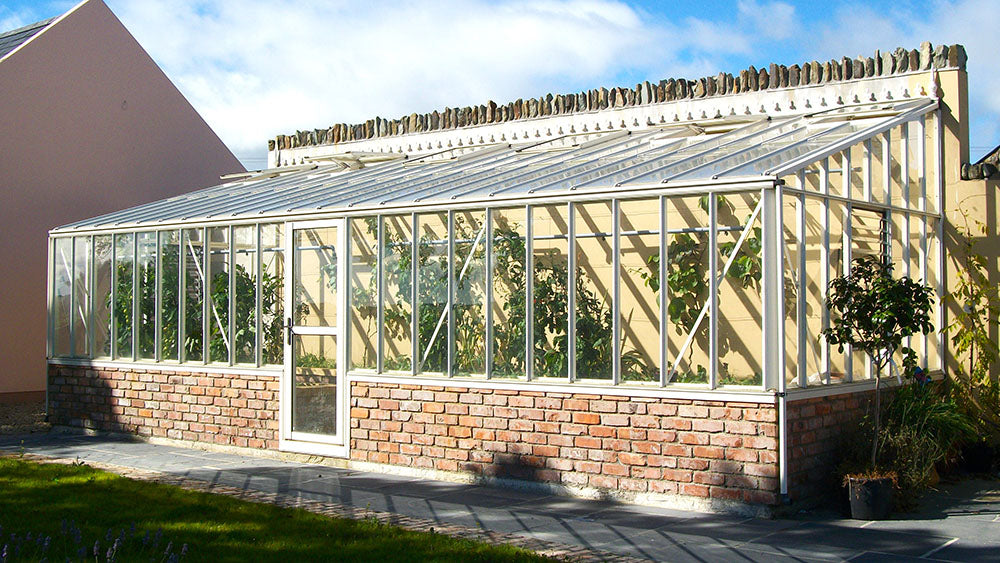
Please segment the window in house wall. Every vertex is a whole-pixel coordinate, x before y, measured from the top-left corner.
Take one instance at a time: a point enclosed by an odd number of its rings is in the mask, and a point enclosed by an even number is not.
[[[229,363],[231,347],[229,325],[231,259],[230,254],[230,227],[213,227],[208,229],[208,257],[209,333],[209,362]]]
[[[384,367],[385,371],[410,371],[412,351],[412,269],[413,232],[411,215],[393,215],[384,218],[381,258],[384,272],[385,293],[381,297],[384,309],[383,341]]]
[[[493,282],[492,287],[493,299],[491,307],[493,341],[492,378],[525,378],[526,310],[526,215],[524,207],[497,209],[492,211],[492,226]]]
[[[350,332],[350,369],[376,370],[377,366],[378,310],[378,270],[377,266],[378,248],[378,217],[364,217],[350,219],[350,236],[351,256],[350,279],[351,288],[350,299],[351,303]]]
[[[72,353],[70,334],[70,328],[72,320],[72,296],[73,264],[72,256],[73,250],[73,239],[68,237],[54,239],[54,273],[53,302],[53,327],[54,331],[53,352],[55,356],[68,356]]]
[[[418,260],[416,265],[418,273],[418,302],[419,306],[417,318],[418,352],[417,371],[421,373],[435,373],[442,374],[447,372],[447,340],[448,271],[448,214],[444,213],[418,214]]]
[[[257,249],[257,226],[234,226],[233,231],[233,270],[234,295],[233,299],[234,319],[233,325],[234,361],[239,364],[252,364],[256,363],[257,309],[257,288],[258,284],[257,265],[258,256]]]
[[[717,218],[718,230],[717,259],[719,280],[718,293],[718,385],[758,386],[762,384],[762,295],[761,291],[762,271],[762,242],[761,219],[758,207],[760,192],[717,195]]]
[[[453,308],[454,326],[454,375],[481,375],[486,373],[486,318],[489,313],[486,305],[487,283],[486,247],[487,241],[485,210],[454,211],[454,246],[453,269],[454,304]]]
[[[260,225],[260,256],[262,276],[261,281],[260,309],[262,332],[260,336],[260,344],[261,364],[272,365],[282,364],[284,360],[284,276],[284,249],[283,225],[273,223]]]
[[[156,232],[141,232],[136,234],[137,240],[137,291],[136,314],[138,345],[138,358],[145,360],[156,359],[156,307],[157,249]]]
[[[534,206],[532,210],[532,278],[533,312],[533,377],[538,378],[566,378],[568,373],[568,345],[567,336],[569,312],[568,307],[568,228],[567,205],[556,205]]]
[[[205,292],[206,288],[205,279],[205,256],[204,229],[184,229],[183,234],[183,247],[182,254],[184,258],[183,267],[185,305],[184,310],[184,340],[182,344],[183,361],[192,362],[201,362],[205,359],[204,326]]]
[[[72,319],[73,331],[73,350],[72,355],[78,357],[89,357],[89,339],[91,292],[90,280],[92,275],[91,264],[91,237],[87,236],[73,238],[74,244],[73,305]]]
[[[614,268],[613,203],[609,200],[600,202],[575,204],[573,208],[575,217],[575,305],[574,310],[576,342],[574,378],[612,380],[614,344],[612,304],[613,300]]]
[[[134,233],[115,234],[115,293],[114,316],[114,337],[116,348],[115,359],[131,359],[133,355],[133,299],[135,251],[134,246]]]
[[[710,318],[706,310],[709,293],[709,255],[711,248],[709,233],[709,200],[707,196],[667,197],[666,208],[667,247],[665,255],[667,262],[665,288],[667,292],[667,330],[664,336],[667,346],[668,369],[667,383],[708,383],[711,362],[709,342],[710,334]]]
[[[106,358],[111,356],[112,317],[111,313],[112,263],[112,235],[96,235],[93,240],[94,250],[94,273],[93,322],[93,336],[94,340],[93,351],[94,356],[98,358]]]
[[[180,299],[180,284],[181,280],[180,257],[180,230],[169,230],[158,232],[159,277],[160,293],[159,319],[161,339],[160,344],[160,358],[164,361],[178,361],[180,350],[179,342]]]
[[[621,254],[620,277],[620,320],[622,344],[621,359],[621,381],[651,383],[660,381],[659,356],[659,331],[660,251],[659,247],[660,227],[660,199],[642,199],[638,200],[625,200],[620,203],[620,250]]]

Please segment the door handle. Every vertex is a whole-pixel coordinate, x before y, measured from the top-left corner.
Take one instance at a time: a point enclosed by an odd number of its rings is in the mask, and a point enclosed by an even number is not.
[[[292,321],[290,317],[286,319],[285,325],[286,333],[286,342],[291,343],[293,334],[292,327]]]

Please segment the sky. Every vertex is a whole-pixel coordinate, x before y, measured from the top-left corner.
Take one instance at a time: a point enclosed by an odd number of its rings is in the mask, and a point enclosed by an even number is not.
[[[972,158],[977,158],[1000,143],[1000,80],[995,58],[1000,49],[1000,0],[885,0],[804,2],[747,0],[658,1],[654,0],[371,0],[104,0],[214,130],[249,169],[265,167],[267,140],[283,134],[382,117],[393,118],[450,107],[623,85],[672,77],[696,78],[745,68],[872,55],[876,49],[917,48],[923,40],[938,44],[964,43],[969,55]],[[71,0],[0,0],[0,30],[10,29],[65,12],[77,3]]]

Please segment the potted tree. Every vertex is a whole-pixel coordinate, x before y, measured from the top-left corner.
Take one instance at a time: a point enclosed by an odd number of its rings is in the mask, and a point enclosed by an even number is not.
[[[877,463],[880,427],[880,382],[882,373],[889,365],[896,351],[902,352],[903,370],[911,370],[916,367],[916,354],[911,348],[904,346],[904,339],[915,333],[929,333],[933,328],[928,314],[933,300],[931,288],[906,278],[892,278],[892,265],[875,256],[864,256],[853,260],[850,274],[833,280],[829,283],[826,304],[832,316],[831,326],[823,331],[825,338],[842,352],[846,345],[864,352],[871,361],[875,376],[873,420],[874,426],[870,463],[864,471],[845,476],[851,502],[852,517],[871,520],[885,518],[892,509],[892,492],[895,476],[880,469]]]

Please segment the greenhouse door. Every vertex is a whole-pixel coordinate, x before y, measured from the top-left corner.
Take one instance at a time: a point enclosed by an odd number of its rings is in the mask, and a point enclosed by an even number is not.
[[[345,455],[344,441],[346,421],[346,399],[343,376],[345,360],[343,336],[345,287],[346,281],[345,264],[338,259],[344,255],[345,236],[342,219],[329,221],[291,223],[286,230],[286,249],[292,263],[286,270],[286,317],[285,368],[282,381],[281,422],[282,448],[324,455]]]

